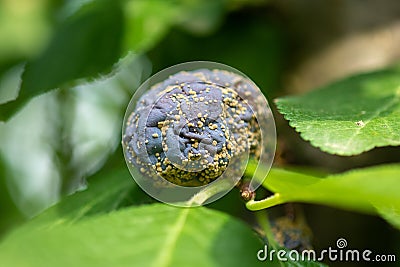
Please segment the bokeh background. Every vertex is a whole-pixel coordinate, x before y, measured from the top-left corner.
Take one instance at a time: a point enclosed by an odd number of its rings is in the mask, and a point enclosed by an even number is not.
[[[353,74],[384,68],[400,62],[400,3],[396,0],[372,1],[345,0],[307,1],[285,0],[135,0],[118,1],[96,0],[0,0],[0,103],[10,102],[18,96],[26,62],[46,66],[29,78],[38,85],[62,74],[69,78],[58,84],[56,90],[39,91],[6,122],[0,122],[0,236],[55,203],[63,196],[86,188],[86,179],[94,174],[107,162],[109,166],[123,162],[120,146],[122,118],[129,99],[141,82],[157,71],[181,62],[200,60],[216,61],[236,68],[249,76],[263,91],[274,110],[277,125],[278,149],[275,161],[276,166],[314,166],[324,171],[339,172],[352,168],[399,161],[400,151],[395,148],[379,148],[359,156],[343,157],[329,155],[320,151],[301,139],[298,135],[276,111],[273,102],[276,97],[289,94],[300,94]],[[338,237],[345,237],[352,246],[372,249],[382,253],[395,252],[400,245],[400,237],[397,231],[379,218],[313,205],[302,205],[303,210],[314,237],[313,245],[318,249],[332,246]],[[234,205],[244,205],[229,196],[215,204],[215,208],[228,210]],[[231,212],[243,217],[247,214],[240,207]],[[77,73],[68,76],[71,69]]]

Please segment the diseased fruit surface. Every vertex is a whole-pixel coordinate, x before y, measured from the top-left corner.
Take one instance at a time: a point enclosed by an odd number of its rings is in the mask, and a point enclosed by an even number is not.
[[[134,110],[128,118],[123,138],[123,143],[127,160],[144,175],[156,181],[155,177],[159,176],[172,183],[182,186],[199,186],[207,184],[221,176],[229,164],[237,165],[244,154],[258,159],[260,152],[261,135],[256,117],[258,112],[263,109],[262,104],[262,95],[251,81],[237,74],[221,70],[198,69],[198,70],[174,74],[164,81],[153,86],[139,99]]]

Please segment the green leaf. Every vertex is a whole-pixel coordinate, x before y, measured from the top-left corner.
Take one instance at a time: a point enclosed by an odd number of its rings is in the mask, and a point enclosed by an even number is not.
[[[31,220],[28,225],[39,225],[44,226],[66,224],[71,224],[89,217],[111,212],[118,209],[127,204],[140,204],[145,202],[149,202],[147,196],[137,185],[132,178],[123,160],[122,149],[118,149],[108,160],[106,164],[93,175],[87,178],[87,185],[86,189],[65,197],[60,202],[49,208],[36,217]]]
[[[24,68],[23,64],[19,64],[19,65],[14,66],[0,76],[0,105],[16,98],[17,97],[20,83],[21,76],[23,72]]]
[[[224,8],[230,4],[229,1],[221,0],[193,0],[191,1],[181,1],[184,8],[183,11],[185,15],[181,17],[180,26],[195,34],[206,34],[212,32],[222,21],[222,17],[224,13]]]
[[[219,24],[225,11],[223,6],[228,4],[221,0],[194,0],[190,1],[176,0],[171,1],[159,0],[130,0],[125,2],[123,9],[125,16],[125,30],[123,44],[124,50],[147,51],[150,49],[166,35],[173,26],[178,26],[183,27],[193,34],[203,34],[208,33],[215,29]]]
[[[112,65],[119,58],[121,50],[121,42],[123,19],[123,15],[120,7],[117,1],[95,1],[83,6],[78,12],[67,18],[58,28],[48,46],[44,51],[37,59],[27,63],[25,70],[23,74],[20,92],[17,100],[0,106],[0,119],[4,120],[8,118],[13,114],[32,97],[56,88],[71,80],[96,75],[109,69]]]
[[[129,194],[133,192],[137,187],[126,168],[121,167],[116,169],[106,170],[102,170],[88,179],[88,185],[89,189],[82,191],[66,197],[60,202],[54,206],[48,209],[32,221],[35,223],[42,224],[46,222],[51,224],[70,223],[81,220],[86,217],[109,212],[118,208],[119,206]]]
[[[139,0],[132,0],[126,2],[123,10],[125,14],[125,32],[123,42],[123,46],[124,50],[145,51],[151,48],[161,39],[166,35],[168,31],[178,19],[181,13],[180,6],[172,1],[156,0],[145,0],[147,1]]]
[[[0,204],[1,202],[0,209],[1,218],[0,223],[0,238],[10,229],[14,227],[22,222],[26,219],[20,211],[16,206],[10,193],[8,185],[6,179],[8,174],[5,162],[2,155],[0,153]]]
[[[400,196],[398,189],[400,188],[400,164],[393,164],[359,169],[339,174],[330,175],[323,178],[307,174],[280,169],[272,169],[263,184],[263,186],[276,194],[264,200],[249,202],[246,206],[252,210],[260,209],[279,204],[290,202],[298,202],[322,204],[354,211],[365,212],[371,214],[380,213],[391,222],[399,222]]]
[[[375,206],[377,210],[381,217],[388,221],[390,223],[397,228],[400,229],[400,205],[392,204],[388,204],[384,205],[375,203]]]
[[[136,53],[141,53],[147,51],[163,38],[173,26],[180,26],[195,34],[205,34],[217,28],[230,2],[209,0],[205,1],[199,0],[190,1],[178,0],[171,1],[157,0],[130,0],[122,1],[102,0],[98,1],[88,0],[75,0],[66,2],[59,11],[60,25],[55,30],[48,46],[40,56],[27,64],[22,79],[20,94],[16,100],[0,106],[0,120],[7,120],[27,102],[33,97],[61,86],[69,86],[78,79],[86,79],[96,77],[110,69],[117,59],[132,50]]]
[[[47,15],[54,11],[55,3],[48,1],[37,1],[33,2],[29,1],[29,3],[21,1],[0,1],[0,74],[6,66],[10,66],[10,64],[17,64],[17,62],[28,57],[30,57],[38,53],[45,43],[51,30],[49,16]]]
[[[222,13],[222,1],[208,1],[204,8],[204,1],[172,1],[156,0],[120,1],[103,0],[101,1],[74,1],[70,3],[66,3],[60,14],[63,19],[59,26],[55,28],[55,33],[48,46],[38,58],[27,63],[22,79],[19,96],[16,100],[0,106],[0,120],[6,120],[10,117],[33,97],[61,86],[70,85],[67,83],[78,79],[94,77],[109,70],[116,61],[128,51],[143,52],[150,48],[162,38],[172,26],[177,25],[193,26],[193,31],[200,27],[203,32],[215,26]]]
[[[355,76],[302,95],[280,98],[276,100],[278,109],[295,129],[300,133],[303,139],[310,141],[312,145],[317,147],[326,152],[346,156],[359,154],[377,147],[400,145],[400,66],[391,69]]]
[[[261,242],[252,231],[241,222],[225,214],[202,207],[196,208],[179,208],[161,204],[156,204],[127,208],[107,214],[92,217],[69,225],[58,224],[42,228],[27,226],[10,234],[0,245],[0,258],[4,266],[30,267],[41,266],[83,266],[87,267],[116,266],[227,266],[266,266],[263,262],[257,260],[256,253],[262,246]]]

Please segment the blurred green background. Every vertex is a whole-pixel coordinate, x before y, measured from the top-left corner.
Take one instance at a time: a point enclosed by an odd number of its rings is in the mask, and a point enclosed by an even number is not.
[[[397,0],[366,1],[224,0],[57,0],[0,0],[0,104],[0,117],[6,121],[0,123],[0,236],[22,222],[36,215],[65,195],[86,188],[85,179],[95,173],[108,161],[109,168],[124,167],[120,143],[122,118],[129,99],[141,82],[157,71],[177,63],[198,60],[215,61],[230,65],[248,75],[262,90],[274,109],[272,99],[281,95],[301,93],[355,73],[378,69],[398,62],[400,58],[400,6]],[[339,236],[351,234],[350,243],[355,246],[373,248],[379,252],[383,245],[390,251],[399,247],[399,234],[381,219],[319,206],[304,205],[305,214],[314,234],[315,248],[330,246]],[[316,166],[328,172],[338,172],[356,167],[399,161],[400,152],[392,148],[380,148],[359,156],[343,157],[328,155],[309,145],[275,112],[278,136],[278,150],[275,161],[277,166],[296,165]],[[215,204],[215,208],[222,209],[231,202],[228,195],[225,200]]]

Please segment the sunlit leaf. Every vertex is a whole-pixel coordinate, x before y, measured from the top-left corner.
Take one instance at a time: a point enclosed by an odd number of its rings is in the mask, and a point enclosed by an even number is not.
[[[376,203],[375,202],[375,206],[377,210],[381,217],[382,217],[394,226],[399,229],[400,229],[400,205],[395,203],[393,204],[388,204],[384,205]]]
[[[204,208],[179,208],[161,204],[148,205],[128,208],[107,214],[92,217],[69,225],[61,224],[55,224],[50,227],[31,227],[27,226],[10,234],[0,245],[0,258],[3,266],[27,266],[31,267],[40,266],[94,266],[98,267],[105,266],[183,266],[266,266],[263,262],[257,260],[256,253],[262,247],[262,243],[251,230],[242,223],[233,218],[219,212]]]
[[[37,54],[43,47],[45,45],[51,31],[51,26],[46,13],[50,12],[51,6],[47,0],[37,0],[33,1],[29,0],[19,0],[17,1],[0,1],[0,72],[7,66],[10,64],[16,64],[18,61],[23,60]]]
[[[249,209],[259,209],[270,204],[275,205],[290,202],[301,202],[327,205],[355,211],[364,212],[371,214],[382,213],[384,218],[397,225],[399,221],[400,199],[400,194],[397,192],[400,187],[400,164],[391,164],[354,170],[339,174],[329,175],[324,178],[308,174],[280,169],[272,169],[263,184],[264,187],[277,194],[270,198],[263,201],[262,200],[248,205]]]
[[[148,50],[164,37],[172,26],[179,21],[179,16],[181,12],[181,7],[172,1],[154,0],[138,0],[140,1],[131,0],[126,2],[123,9],[125,16],[125,30],[123,42],[123,46],[124,50],[142,51]]]
[[[22,80],[20,92],[17,100],[0,106],[0,119],[4,120],[10,116],[31,98],[40,94],[56,88],[71,80],[99,74],[111,68],[112,64],[116,62],[121,53],[122,17],[122,12],[117,2],[109,1],[96,1],[89,4],[85,5],[76,13],[72,16],[68,17],[65,22],[60,25],[48,46],[44,51],[37,59],[27,63],[25,70],[22,76]]]
[[[88,178],[88,185],[89,189],[76,193],[65,198],[59,203],[45,211],[39,216],[32,221],[32,223],[39,224],[46,222],[51,224],[70,223],[81,220],[86,217],[109,212],[117,209],[122,202],[128,197],[128,194],[132,193],[137,187],[127,169],[122,167],[120,168],[107,170],[107,168],[100,170],[95,176]]]
[[[390,69],[372,73],[355,76],[300,96],[293,96],[276,99],[276,103],[279,110],[294,128],[301,134],[302,138],[324,151],[329,153],[341,155],[356,155],[376,147],[400,145],[400,67]]]

